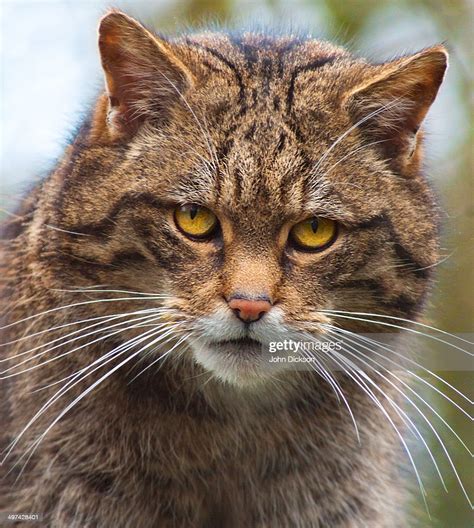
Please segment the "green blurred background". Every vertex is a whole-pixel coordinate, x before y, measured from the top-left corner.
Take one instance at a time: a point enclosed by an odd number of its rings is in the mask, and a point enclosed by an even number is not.
[[[473,251],[472,237],[473,215],[473,128],[472,81],[473,61],[473,3],[458,1],[317,0],[295,1],[171,0],[141,1],[117,1],[113,4],[160,31],[171,32],[192,26],[221,23],[229,27],[273,25],[302,28],[316,37],[331,40],[348,47],[356,53],[378,61],[445,41],[451,53],[450,70],[439,97],[428,117],[427,169],[438,190],[441,202],[447,213],[444,223],[443,254],[446,258],[438,267],[438,277],[429,315],[431,324],[454,333],[473,333]],[[46,170],[61,151],[66,131],[70,130],[101,82],[95,37],[97,19],[111,4],[101,1],[41,1],[3,0],[1,11],[1,117],[0,138],[2,207],[11,210],[17,198],[34,178]],[[428,440],[439,461],[450,493],[445,493],[426,454],[418,445],[415,449],[428,492],[429,518],[419,494],[415,494],[410,509],[422,526],[466,528],[473,525],[472,513],[448,464],[436,439],[425,429]],[[440,423],[434,421],[453,458],[467,489],[472,495],[474,469],[472,458]],[[471,422],[452,405],[430,392],[426,394],[465,442],[472,447],[473,431]],[[466,394],[472,393],[472,369],[466,368],[439,373]],[[461,405],[466,404],[451,390],[448,394]]]

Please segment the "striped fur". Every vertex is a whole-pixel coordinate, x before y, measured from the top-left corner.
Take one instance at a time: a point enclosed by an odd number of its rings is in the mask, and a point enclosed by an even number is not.
[[[101,52],[108,85],[56,168],[24,199],[17,216],[5,226],[3,266],[5,325],[52,308],[97,297],[63,291],[104,285],[108,289],[163,293],[171,297],[166,306],[179,320],[196,323],[223,308],[223,298],[235,291],[268,292],[289,327],[314,334],[325,319],[318,309],[368,311],[414,319],[420,315],[431,281],[430,267],[438,260],[437,205],[422,172],[420,124],[439,87],[446,64],[446,52],[439,46],[387,64],[373,65],[333,45],[302,37],[247,33],[233,34],[207,32],[168,40],[156,37],[123,14],[113,13],[101,22]],[[0,506],[10,510],[42,512],[47,526],[60,527],[384,527],[404,525],[399,513],[403,499],[398,474],[399,447],[395,435],[367,396],[339,372],[341,386],[349,398],[360,429],[359,445],[350,419],[327,384],[312,372],[290,372],[248,388],[221,382],[196,362],[191,349],[186,349],[130,384],[128,368],[120,369],[62,419],[46,437],[14,485],[15,470],[0,487]],[[58,387],[32,394],[31,390],[54,382],[89,364],[126,337],[113,337],[108,344],[93,345],[9,381],[8,393],[2,398],[7,425],[3,430],[10,441]],[[150,307],[139,300],[78,306],[5,329],[3,342],[72,321]],[[301,253],[287,246],[287,233],[292,224],[317,214],[339,222],[339,240],[323,253]],[[172,208],[188,202],[210,207],[221,220],[222,236],[209,243],[188,241],[173,225]],[[27,433],[3,468],[7,470],[67,403],[57,402]],[[395,103],[336,141],[366,114],[388,103]],[[24,341],[2,348],[2,357],[10,358],[28,348]],[[98,371],[65,398],[70,401],[101,376]],[[50,339],[46,333],[30,341],[36,347]],[[363,332],[363,323],[347,323],[344,328]]]

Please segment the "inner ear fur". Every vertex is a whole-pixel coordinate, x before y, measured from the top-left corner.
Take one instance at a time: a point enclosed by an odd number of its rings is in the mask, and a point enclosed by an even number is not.
[[[99,102],[96,112],[95,126],[102,127],[101,132],[113,138],[133,135],[146,119],[158,119],[164,116],[172,103],[193,84],[192,74],[174,53],[170,44],[165,40],[154,35],[134,19],[120,12],[112,11],[101,19],[98,31],[98,43],[105,80],[106,91]]]
[[[419,161],[419,129],[438,92],[448,66],[448,55],[444,46],[436,46],[410,56],[374,68],[374,76],[365,81],[350,92],[347,97],[347,106],[354,123],[359,123],[358,127],[370,142],[379,142],[376,146],[395,172],[409,172]]]

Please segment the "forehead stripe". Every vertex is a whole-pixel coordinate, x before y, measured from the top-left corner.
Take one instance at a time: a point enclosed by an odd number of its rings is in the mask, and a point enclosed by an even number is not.
[[[287,112],[290,112],[292,105],[294,97],[294,88],[296,80],[299,74],[304,72],[311,71],[315,71],[320,68],[327,64],[331,64],[338,58],[335,56],[331,56],[329,57],[321,58],[309,64],[295,68],[291,75],[286,101],[287,105]]]

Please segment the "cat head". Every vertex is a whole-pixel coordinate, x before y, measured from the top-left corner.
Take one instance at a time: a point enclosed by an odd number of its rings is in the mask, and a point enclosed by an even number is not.
[[[337,322],[342,328],[363,329],[365,323],[339,318],[329,310],[383,314],[414,319],[419,312],[428,289],[430,268],[437,260],[437,214],[433,196],[421,172],[422,156],[421,124],[441,84],[448,61],[444,47],[438,46],[376,66],[328,43],[300,37],[249,33],[231,34],[206,32],[172,40],[158,37],[121,12],[112,12],[102,19],[99,30],[99,47],[106,83],[90,121],[83,127],[57,172],[60,191],[54,194],[54,219],[63,231],[54,234],[54,244],[71,260],[60,265],[63,283],[158,293],[167,296],[158,303],[167,310],[165,316],[191,348],[194,359],[221,380],[242,384],[265,378],[268,372],[260,357],[263,345],[290,337],[327,335],[327,324]]]

